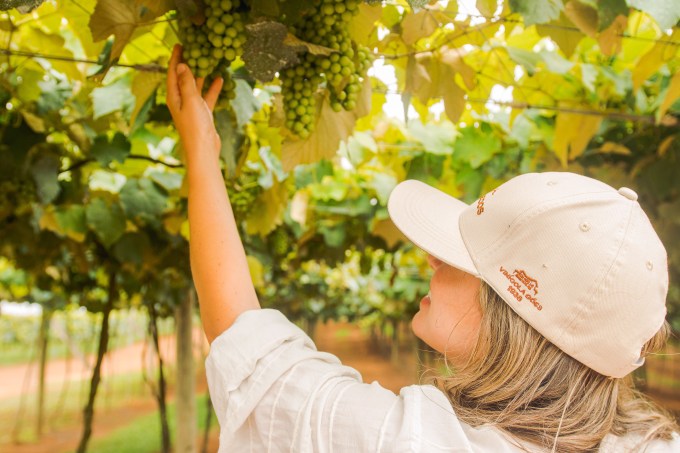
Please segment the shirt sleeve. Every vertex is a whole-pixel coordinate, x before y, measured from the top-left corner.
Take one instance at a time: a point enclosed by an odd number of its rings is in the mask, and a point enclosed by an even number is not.
[[[375,383],[365,385],[356,370],[342,365],[335,355],[317,351],[313,342],[303,331],[291,323],[279,311],[263,309],[244,312],[230,328],[213,341],[206,363],[206,371],[211,397],[220,425],[220,452],[406,452],[473,451],[473,447],[445,396],[432,386],[414,386],[403,388],[399,396]]]

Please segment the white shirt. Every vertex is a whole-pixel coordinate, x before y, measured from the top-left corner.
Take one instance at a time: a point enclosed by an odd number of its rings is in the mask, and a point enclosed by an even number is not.
[[[356,370],[342,365],[335,355],[317,351],[311,339],[276,310],[263,309],[244,312],[230,328],[213,341],[205,364],[211,398],[221,428],[219,452],[255,453],[274,452],[327,453],[391,452],[427,453],[448,452],[501,452],[542,451],[534,446],[520,443],[498,429],[491,427],[474,428],[459,420],[445,395],[433,386],[415,385],[403,388],[398,396],[376,383],[365,384]],[[671,443],[656,442],[645,452],[680,451],[680,436]],[[601,451],[627,451],[625,445],[631,441],[610,436]]]

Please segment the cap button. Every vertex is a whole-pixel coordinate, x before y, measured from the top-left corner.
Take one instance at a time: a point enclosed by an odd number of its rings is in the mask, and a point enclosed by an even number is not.
[[[637,193],[631,189],[626,187],[621,187],[618,191],[621,195],[633,201],[637,201],[638,197]]]

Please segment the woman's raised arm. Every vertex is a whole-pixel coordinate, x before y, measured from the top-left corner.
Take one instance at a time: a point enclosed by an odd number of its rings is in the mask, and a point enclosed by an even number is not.
[[[187,65],[180,62],[181,47],[175,45],[169,65],[167,77],[167,103],[185,150],[189,191],[190,253],[193,278],[197,290],[202,321],[207,338],[210,343],[232,324],[243,311],[261,308],[250,276],[244,248],[241,242],[219,165],[220,140],[213,123],[213,110],[223,83],[222,79],[216,79],[202,97],[203,78],[195,79]]]

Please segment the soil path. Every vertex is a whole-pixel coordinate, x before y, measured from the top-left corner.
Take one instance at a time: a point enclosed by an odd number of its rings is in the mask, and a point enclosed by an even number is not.
[[[139,342],[130,345],[121,347],[107,353],[102,363],[102,376],[108,376],[125,374],[141,370],[144,366],[147,370],[156,368],[157,359],[151,343]],[[37,362],[0,367],[0,380],[3,384],[0,388],[0,400],[19,397],[24,394],[31,394],[36,392],[38,387],[38,379]],[[55,359],[49,361],[46,367],[46,388],[60,388],[64,381],[78,381],[91,379],[92,369],[97,355],[89,355],[81,358]],[[164,361],[170,364],[175,363],[175,343],[174,336],[164,336],[159,339],[159,345]],[[193,331],[194,339],[194,344],[201,344],[203,340],[203,334],[198,328]]]
[[[409,367],[397,367],[388,360],[371,350],[369,340],[365,334],[355,325],[329,323],[316,328],[315,339],[318,349],[333,353],[346,365],[354,367],[361,372],[364,382],[379,381],[381,385],[398,393],[400,388],[416,383],[416,373],[407,371]],[[150,397],[145,399],[131,400],[124,405],[96,413],[92,439],[102,438],[118,428],[128,425],[136,418],[157,411],[157,406],[154,400]],[[19,445],[0,445],[0,451],[7,453],[63,453],[75,450],[81,435],[80,424],[45,434],[39,443]],[[155,356],[146,344],[138,343],[110,352],[104,362],[104,376],[128,373],[140,370],[142,366],[154,367]],[[23,393],[35,393],[37,382],[22,384],[27,374],[27,364],[0,368],[0,399],[19,397]],[[69,365],[67,360],[52,360],[48,365],[49,386],[58,386],[66,379],[76,381],[90,378],[91,368],[84,363],[74,366],[74,359]],[[164,337],[161,342],[161,350],[166,363],[174,363],[175,355],[174,337]],[[217,436],[214,432],[209,441],[209,452],[216,452],[218,444]],[[197,391],[205,391],[206,387],[204,376],[198,376]],[[202,332],[195,330],[195,344],[201,345],[203,340]],[[37,381],[36,372],[31,373],[32,380]],[[146,362],[141,359],[142,355],[146,349]],[[197,445],[202,446],[202,436]]]

